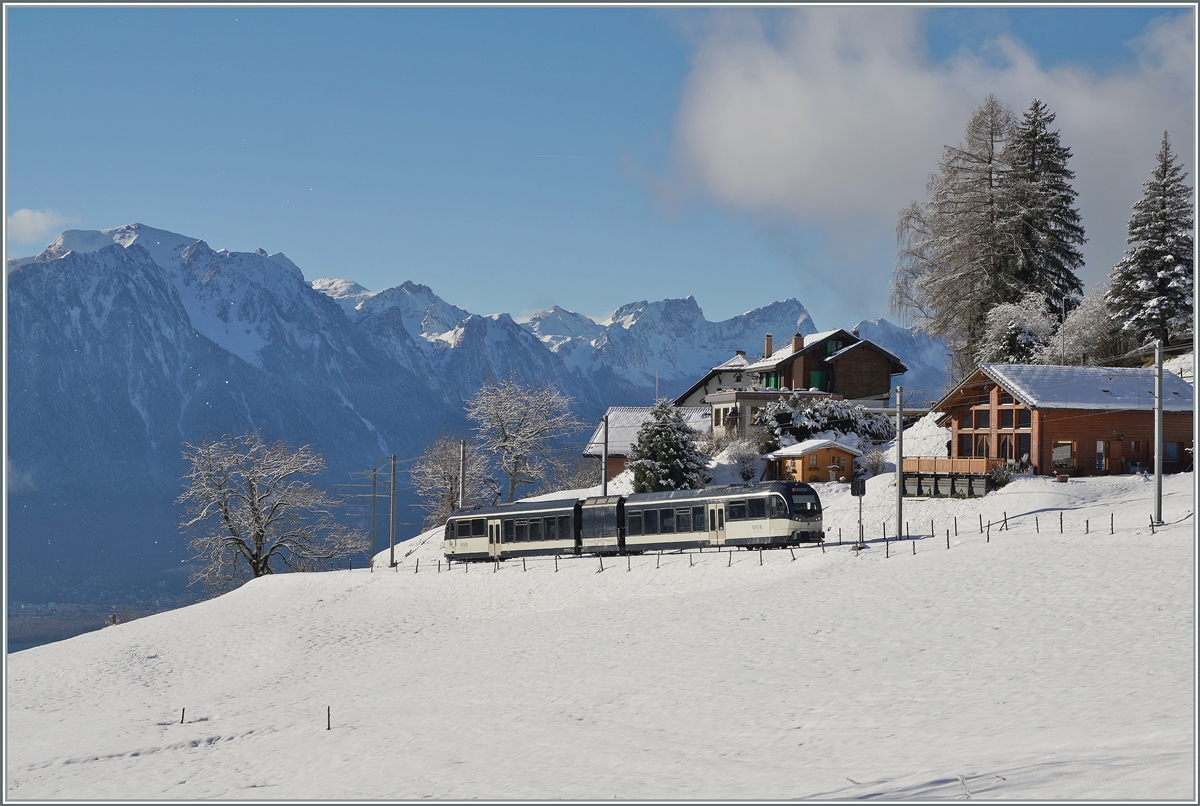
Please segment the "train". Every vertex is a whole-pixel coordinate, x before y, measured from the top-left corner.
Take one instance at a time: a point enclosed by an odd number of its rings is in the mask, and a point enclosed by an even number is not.
[[[710,547],[779,548],[824,541],[821,502],[815,490],[805,482],[775,481],[710,487],[689,490],[519,502],[453,510],[447,519],[443,550],[448,561],[496,561],[531,555],[613,555]]]

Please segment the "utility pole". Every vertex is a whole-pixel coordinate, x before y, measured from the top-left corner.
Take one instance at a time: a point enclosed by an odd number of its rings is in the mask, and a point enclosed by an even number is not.
[[[376,553],[375,549],[376,543],[376,504],[377,482],[377,468],[372,468],[372,475],[371,514],[371,530],[372,544],[370,564],[371,571],[373,571],[374,559]]]
[[[607,413],[602,417],[603,431],[603,436],[601,460],[602,470],[602,496],[607,498],[607,480],[608,444],[608,415]]]
[[[1162,464],[1163,442],[1163,405],[1162,384],[1163,362],[1163,341],[1159,338],[1155,343],[1155,415],[1154,422],[1155,436],[1154,459],[1155,485],[1155,500],[1154,519],[1155,525],[1163,526],[1162,511]]]
[[[460,440],[459,492],[458,499],[458,508],[462,509],[465,505],[465,439]]]
[[[394,554],[395,544],[396,510],[396,454],[391,455],[391,488],[390,511],[390,567],[395,567],[396,565]]]
[[[903,386],[896,386],[897,411],[896,420],[896,534],[898,539],[902,536],[903,518],[903,495],[904,491],[903,460]]]

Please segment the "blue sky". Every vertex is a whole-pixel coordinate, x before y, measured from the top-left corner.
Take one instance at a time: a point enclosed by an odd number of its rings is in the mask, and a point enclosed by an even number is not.
[[[1100,282],[1124,249],[1124,224],[1166,129],[1191,175],[1195,159],[1195,20],[1191,8],[774,8],[766,10],[645,8],[8,8],[6,29],[6,254],[36,254],[63,229],[103,229],[137,221],[206,240],[214,249],[283,251],[309,278],[344,276],[376,290],[413,279],[472,312],[523,315],[557,304],[599,318],[625,302],[694,295],[711,321],[788,297],[802,300],[822,329],[887,315],[896,212],[909,201],[925,199],[925,184],[943,145],[957,143],[971,111],[991,92],[1021,113],[1035,96],[1047,101],[1069,147],[1087,233],[1085,285]]]

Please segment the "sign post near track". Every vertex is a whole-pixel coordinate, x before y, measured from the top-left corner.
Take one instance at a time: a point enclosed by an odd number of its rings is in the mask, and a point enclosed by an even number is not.
[[[858,543],[861,547],[863,534],[862,523],[862,499],[865,495],[866,489],[866,479],[853,479],[850,484],[851,486],[851,495],[858,499],[859,509],[858,521],[859,525],[858,534]]]
[[[896,386],[896,393],[896,486],[896,534],[898,539],[902,539],[904,482],[903,471],[903,386]]]

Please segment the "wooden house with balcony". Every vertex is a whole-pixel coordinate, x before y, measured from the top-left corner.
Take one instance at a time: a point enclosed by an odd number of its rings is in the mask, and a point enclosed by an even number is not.
[[[904,457],[905,492],[920,494],[981,493],[987,490],[989,474],[995,466],[1003,464],[1041,474],[1076,476],[1136,472],[1154,468],[1154,369],[1006,364],[983,364],[932,408],[941,413],[939,423],[950,428],[949,457]],[[1163,371],[1163,468],[1166,473],[1180,472],[1191,466],[1193,395],[1192,387],[1176,374]]]
[[[907,368],[898,357],[871,341],[859,338],[857,333],[837,329],[804,336],[796,333],[789,342],[778,349],[774,347],[772,334],[765,334],[763,357],[746,367],[744,372],[758,376],[758,386],[769,389],[818,390],[830,393],[850,401],[886,406],[892,389],[891,377],[907,372]]]

